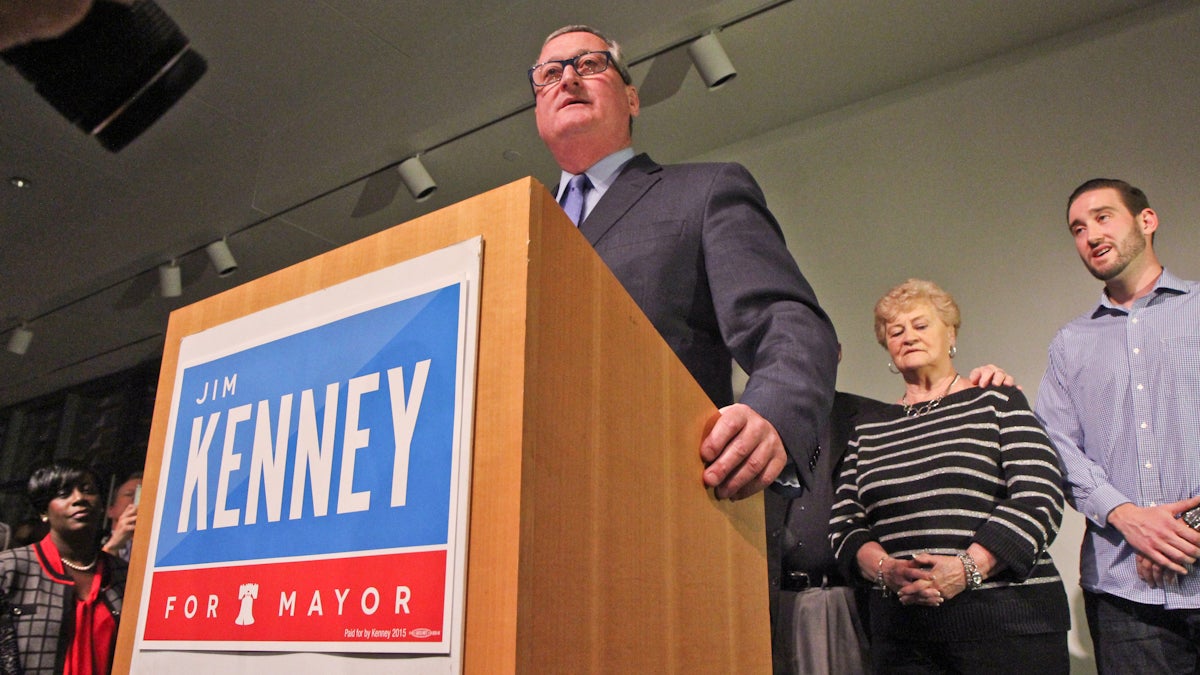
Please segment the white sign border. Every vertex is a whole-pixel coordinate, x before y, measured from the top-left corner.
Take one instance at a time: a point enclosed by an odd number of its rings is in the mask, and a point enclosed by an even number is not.
[[[157,508],[152,530],[130,672],[202,672],[213,672],[231,658],[245,666],[247,657],[265,658],[290,673],[457,673],[461,672],[465,625],[465,597],[473,427],[483,240],[478,236],[187,336],[181,341],[162,465],[168,467],[185,369],[353,315],[461,282],[464,292],[460,300],[459,365],[454,425],[457,475],[452,478],[450,508],[450,590],[445,614],[450,655],[379,653],[377,644],[342,642],[306,643],[306,651],[286,652],[295,643],[265,643],[260,653],[241,642],[206,643],[190,646],[208,651],[175,651],[159,641],[149,650],[142,640],[148,608],[162,510]],[[167,482],[159,480],[156,504],[163,504]],[[356,658],[355,653],[379,655],[375,658]],[[322,653],[311,648],[343,654]]]

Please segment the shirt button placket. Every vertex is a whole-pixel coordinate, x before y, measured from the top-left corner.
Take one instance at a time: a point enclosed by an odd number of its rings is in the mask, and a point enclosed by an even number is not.
[[[1141,485],[1143,504],[1152,506],[1162,501],[1161,486],[1154,468],[1157,463],[1157,455],[1152,432],[1150,428],[1151,412],[1148,397],[1144,395],[1145,388],[1143,383],[1147,382],[1147,368],[1146,359],[1141,356],[1141,349],[1144,339],[1135,309],[1131,308],[1129,318],[1126,324],[1127,343],[1130,347],[1130,371],[1134,419],[1137,427],[1136,435],[1138,464],[1143,467]]]

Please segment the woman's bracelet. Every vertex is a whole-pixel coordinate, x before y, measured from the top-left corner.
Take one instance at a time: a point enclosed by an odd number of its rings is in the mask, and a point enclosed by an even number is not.
[[[960,552],[956,554],[963,564],[966,590],[975,590],[980,588],[983,581],[983,577],[974,560],[967,552]]]
[[[877,564],[877,572],[875,580],[875,585],[884,597],[888,597],[891,593],[890,589],[887,586],[884,578],[883,565],[888,556],[886,554],[880,558]]]

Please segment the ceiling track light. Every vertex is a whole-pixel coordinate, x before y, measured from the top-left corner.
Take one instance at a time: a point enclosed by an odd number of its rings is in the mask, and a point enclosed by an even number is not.
[[[207,69],[207,61],[191,48],[191,43],[171,18],[151,0],[72,3],[89,9],[75,26],[58,36],[9,47],[0,56],[34,86],[35,91],[77,127],[96,138],[108,151],[118,152],[148,128],[168,110],[200,79]],[[36,9],[5,9],[9,13],[52,16],[62,10],[46,8],[45,3],[20,3],[41,6]]]
[[[220,277],[224,277],[233,273],[238,269],[238,265],[225,239],[221,239],[213,242],[206,246],[205,250],[215,270]]]
[[[18,355],[25,355],[35,334],[24,324],[14,328],[10,336],[6,347],[9,352]]]
[[[718,88],[736,76],[737,72],[718,39],[715,31],[705,34],[688,44],[688,52],[696,68],[704,82],[710,90]]]
[[[406,187],[417,202],[423,201],[433,195],[437,189],[437,185],[420,160],[418,156],[413,156],[401,162],[396,168],[399,173]]]
[[[665,55],[686,44],[689,56],[707,86],[712,90],[736,76],[736,71],[717,38],[716,33],[788,3],[790,0],[770,0],[767,4],[716,27],[712,31],[690,41],[683,39],[664,46],[655,52],[629,63],[633,66]],[[425,201],[437,191],[437,185],[418,157],[422,154],[437,150],[507,120],[514,114],[531,110],[534,103],[528,103],[512,113],[485,122],[429,146],[398,164],[390,164],[361,177],[354,182],[394,168],[416,201]],[[223,277],[234,273],[238,266],[225,239],[206,245],[205,250],[218,275]],[[33,339],[33,332],[23,324],[11,331],[7,351],[23,355]],[[177,274],[177,261],[159,265],[160,289],[163,297],[175,297],[173,277]],[[139,128],[123,136],[100,140],[105,147],[115,152],[143,129]],[[72,299],[53,309],[38,315],[39,319],[94,297],[96,292]],[[33,182],[22,176],[10,176],[8,180],[12,188],[27,189]],[[193,68],[184,89],[191,86],[205,67],[200,58],[200,69]],[[232,232],[239,234],[270,220],[265,218]],[[143,268],[125,282],[151,271]],[[519,159],[514,152],[511,157],[506,150],[505,159],[511,161]],[[139,4],[152,5],[154,0],[145,0]],[[677,85],[664,98],[678,91]],[[146,118],[148,124],[154,118]],[[112,3],[97,3],[104,6]]]
[[[160,293],[163,298],[170,298],[182,296],[182,279],[181,270],[174,258],[169,263],[158,266],[160,289]]]

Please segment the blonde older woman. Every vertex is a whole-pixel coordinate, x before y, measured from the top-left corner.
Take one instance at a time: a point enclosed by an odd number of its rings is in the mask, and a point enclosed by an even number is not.
[[[1057,456],[1019,389],[1008,387],[977,388],[957,373],[953,363],[960,322],[959,309],[950,295],[929,281],[909,280],[888,292],[875,306],[875,334],[904,380],[904,391],[897,402],[859,420],[838,482],[829,537],[843,570],[878,587],[870,602],[873,665],[881,673],[1068,673],[1066,641],[1069,619],[1064,587],[1047,550],[1062,519],[1063,497]]]

